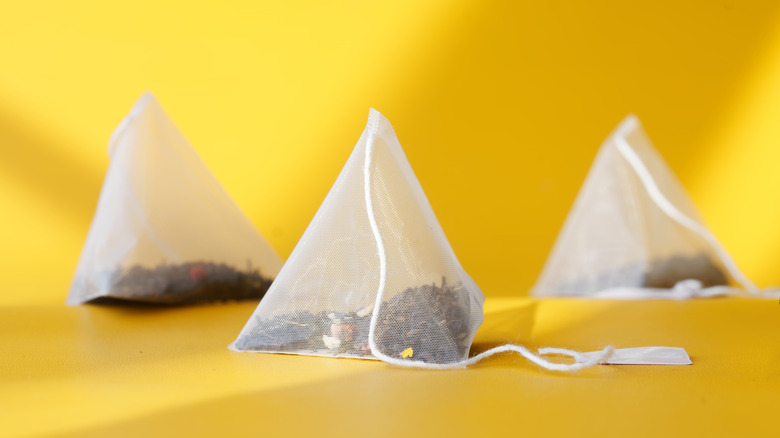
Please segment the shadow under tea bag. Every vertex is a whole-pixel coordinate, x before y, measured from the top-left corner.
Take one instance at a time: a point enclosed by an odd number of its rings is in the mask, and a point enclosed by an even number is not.
[[[483,294],[460,265],[388,121],[377,111],[371,110],[367,126],[337,180],[265,297],[230,348],[237,351],[251,351],[359,358],[374,358],[442,364],[459,362],[467,358],[473,338],[483,319]]]
[[[157,303],[181,303],[228,299],[258,298],[263,296],[282,264],[279,257],[225,192],[151,94],[146,93],[138,101],[114,133],[109,143],[110,162],[97,207],[73,280],[67,302],[72,305],[103,297]]]
[[[684,188],[651,144],[636,117],[628,116],[602,145],[532,293],[537,296],[578,296],[624,298],[666,297],[681,298],[722,294],[730,283],[738,283],[749,291],[755,291],[755,287],[738,269],[731,258],[710,231],[703,224]]]

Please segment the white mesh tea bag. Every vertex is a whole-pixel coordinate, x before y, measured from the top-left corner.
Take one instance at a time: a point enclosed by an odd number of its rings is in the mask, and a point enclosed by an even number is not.
[[[67,300],[67,304],[77,304],[103,297],[158,303],[181,303],[228,299],[260,298],[282,266],[280,258],[233,202],[162,109],[154,97],[148,93],[141,97],[114,133],[109,144],[110,162],[96,211],[81,254]]]
[[[483,294],[460,265],[423,191],[410,166],[389,122],[375,110],[371,110],[367,126],[337,180],[277,278],[231,348],[238,351],[254,351],[359,358],[383,358],[441,364],[460,362],[467,358],[474,335],[482,321]]]
[[[715,294],[721,286],[738,283],[752,292],[756,288],[737,268],[731,258],[709,230],[704,226],[684,188],[651,144],[636,117],[628,116],[602,145],[532,293],[537,296],[582,296],[624,298],[641,297],[689,297],[707,288]]]
[[[475,334],[483,319],[483,294],[459,264],[403,152],[390,123],[375,110],[371,110],[367,126],[337,180],[272,286],[230,348],[235,351],[301,354],[322,356],[379,359],[393,365],[434,369],[462,368],[501,352],[516,352],[545,369],[561,371],[575,371],[602,363],[683,365],[692,363],[683,349],[670,347],[648,347],[617,350],[610,346],[600,351],[584,353],[558,348],[541,348],[537,354],[520,345],[502,345],[469,358],[469,351]],[[562,354],[574,358],[574,363],[555,363],[540,356],[546,354]]]

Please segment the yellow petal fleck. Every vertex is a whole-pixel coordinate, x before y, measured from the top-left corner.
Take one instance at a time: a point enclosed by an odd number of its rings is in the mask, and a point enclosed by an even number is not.
[[[404,358],[408,358],[413,356],[413,348],[409,347],[401,352],[401,357]]]

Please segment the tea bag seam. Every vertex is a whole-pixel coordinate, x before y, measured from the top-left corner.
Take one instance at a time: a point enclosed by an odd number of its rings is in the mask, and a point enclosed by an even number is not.
[[[176,263],[181,263],[182,259],[178,252],[169,246],[157,233],[149,220],[148,214],[145,213],[137,194],[130,187],[129,179],[123,169],[116,167],[116,164],[112,163],[123,185],[124,192],[129,200],[132,207],[133,212],[138,219],[153,242]],[[149,99],[146,94],[142,105],[137,104],[126,118],[121,122],[126,126],[121,126],[116,131],[122,130],[119,137],[124,134],[124,131],[148,103]],[[116,148],[116,144],[110,143],[109,149],[111,153]],[[119,138],[115,140],[119,142]]]
[[[108,148],[108,155],[111,157],[119,141],[129,126],[131,122],[137,118],[153,98],[150,92],[145,92],[143,95],[131,110],[129,114],[123,118],[119,125],[114,131],[109,139]]]
[[[493,348],[468,359],[453,363],[445,364],[428,363],[421,361],[411,361],[394,358],[382,353],[377,346],[375,337],[378,318],[386,284],[387,268],[386,254],[383,240],[375,216],[371,194],[371,166],[376,135],[379,127],[379,118],[378,113],[372,111],[370,117],[367,128],[368,134],[366,145],[363,170],[365,203],[370,226],[376,242],[379,261],[379,284],[369,325],[368,344],[373,355],[384,362],[403,367],[410,367],[439,370],[464,368],[490,356],[504,352],[513,351],[547,370],[571,372],[591,367],[607,360],[614,350],[614,346],[608,346],[589,359],[579,352],[567,349],[557,348],[547,348],[539,350],[540,354],[555,353],[569,356],[575,359],[575,363],[569,364],[550,362],[538,355],[533,354],[528,348],[518,345],[508,344]]]

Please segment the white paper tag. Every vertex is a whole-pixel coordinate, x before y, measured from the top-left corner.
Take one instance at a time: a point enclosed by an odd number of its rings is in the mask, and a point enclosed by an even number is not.
[[[615,349],[612,354],[603,364],[626,365],[690,365],[692,362],[687,353],[683,348],[675,347],[665,347],[656,346],[652,347],[642,347]],[[595,357],[602,352],[588,352],[581,354],[587,358]]]

